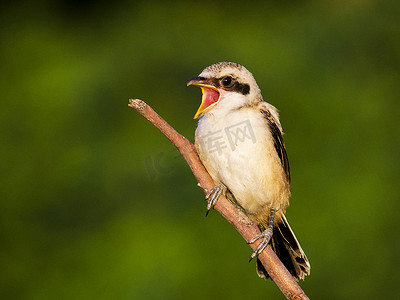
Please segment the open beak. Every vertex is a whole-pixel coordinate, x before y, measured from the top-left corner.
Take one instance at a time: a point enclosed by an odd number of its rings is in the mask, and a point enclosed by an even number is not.
[[[219,100],[221,95],[218,89],[211,85],[207,79],[203,77],[196,77],[192,79],[187,83],[187,86],[192,85],[198,86],[201,88],[202,92],[202,100],[201,104],[194,117],[195,120],[203,115],[218,103]]]

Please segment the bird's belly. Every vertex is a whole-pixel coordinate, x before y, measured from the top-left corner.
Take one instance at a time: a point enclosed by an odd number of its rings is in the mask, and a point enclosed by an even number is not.
[[[268,208],[273,208],[277,210],[285,207],[289,198],[286,190],[285,181],[282,167],[274,149],[273,143],[267,143],[269,133],[265,128],[264,123],[260,124],[253,120],[248,119],[236,126],[228,123],[225,127],[221,128],[214,126],[215,132],[205,134],[200,130],[196,136],[197,140],[196,142],[201,154],[203,163],[213,179],[217,183],[221,182],[227,186],[234,196],[239,205],[250,215],[256,215]]]

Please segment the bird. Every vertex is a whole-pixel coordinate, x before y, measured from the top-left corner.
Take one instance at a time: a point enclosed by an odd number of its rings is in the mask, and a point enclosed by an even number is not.
[[[290,188],[291,182],[289,164],[283,137],[283,133],[278,111],[274,106],[264,101],[259,88],[251,72],[241,65],[233,62],[219,62],[205,68],[200,74],[189,81],[186,85],[200,87],[202,91],[202,100],[200,106],[195,114],[194,119],[198,119],[198,123],[195,133],[195,149],[202,163],[213,180],[215,185],[206,195],[207,205],[207,213],[213,208],[221,194],[225,195],[230,201],[247,215],[259,228],[261,233],[247,243],[251,244],[260,239],[262,240],[250,257],[250,261],[261,253],[269,244],[296,281],[310,274],[310,264],[287,220],[285,214],[291,194]],[[269,278],[268,273],[257,257],[256,269],[258,276],[265,279]]]

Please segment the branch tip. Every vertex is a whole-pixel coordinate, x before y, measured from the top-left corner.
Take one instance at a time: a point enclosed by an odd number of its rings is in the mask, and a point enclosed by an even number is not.
[[[145,102],[139,99],[129,99],[129,104],[127,105],[139,111],[143,110],[147,105]]]

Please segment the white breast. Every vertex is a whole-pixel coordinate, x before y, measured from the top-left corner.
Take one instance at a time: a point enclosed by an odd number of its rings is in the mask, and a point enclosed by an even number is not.
[[[282,209],[287,206],[289,195],[285,175],[275,149],[273,140],[266,122],[259,110],[252,108],[242,108],[222,115],[210,113],[200,118],[196,132],[196,145],[200,158],[216,184],[221,182],[226,185],[235,197],[237,202],[245,209],[248,214],[257,214],[266,208]]]

